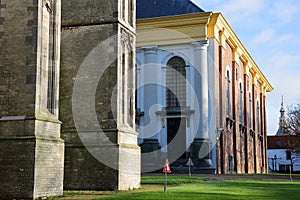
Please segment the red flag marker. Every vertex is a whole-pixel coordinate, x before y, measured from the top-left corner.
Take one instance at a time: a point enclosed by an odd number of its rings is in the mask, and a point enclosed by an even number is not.
[[[163,172],[167,173],[171,173],[170,165],[168,161],[168,159],[166,159],[163,169]]]

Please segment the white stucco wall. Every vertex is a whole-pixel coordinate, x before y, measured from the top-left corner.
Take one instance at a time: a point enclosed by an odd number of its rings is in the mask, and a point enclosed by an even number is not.
[[[289,165],[291,164],[291,160],[287,160],[286,157],[286,149],[269,149],[268,152],[268,162],[269,172],[272,172],[273,168],[273,164],[274,166],[274,170],[277,171],[279,170],[279,165],[285,165],[283,164]],[[296,171],[300,171],[300,155],[293,152],[292,154],[293,170]],[[275,154],[276,156],[276,163],[275,160]]]

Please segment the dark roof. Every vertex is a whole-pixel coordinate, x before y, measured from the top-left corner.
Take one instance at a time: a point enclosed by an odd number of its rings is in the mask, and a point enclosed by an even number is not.
[[[137,19],[146,18],[151,18],[164,16],[168,16],[186,14],[204,12],[206,12],[200,8],[190,1],[188,0],[136,0],[136,15]]]
[[[287,149],[288,147],[289,140],[289,136],[267,136],[267,149]]]

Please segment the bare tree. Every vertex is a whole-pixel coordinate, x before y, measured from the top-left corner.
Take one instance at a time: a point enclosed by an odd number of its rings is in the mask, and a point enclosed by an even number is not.
[[[287,128],[289,135],[289,148],[290,150],[300,152],[300,104],[296,104],[298,105],[292,107],[288,109],[287,124]]]

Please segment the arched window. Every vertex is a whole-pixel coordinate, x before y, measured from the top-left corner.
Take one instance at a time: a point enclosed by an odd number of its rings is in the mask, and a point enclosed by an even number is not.
[[[239,118],[240,124],[243,124],[243,92],[242,83],[239,83]]]
[[[177,56],[175,56],[169,60],[167,64],[166,83],[167,88],[166,97],[166,104],[168,109],[171,110],[182,110],[186,105],[186,66],[185,61],[181,58]]]
[[[229,70],[227,70],[226,77],[227,81],[226,82],[226,117],[230,117],[230,74]]]
[[[261,121],[260,108],[260,104],[258,100],[257,103],[257,115],[256,113],[257,119],[257,126],[258,130],[257,131],[260,136],[261,134]]]
[[[253,129],[253,110],[252,99],[252,95],[253,94],[249,93],[249,110],[250,114],[249,112],[250,116],[250,129],[254,130]]]

